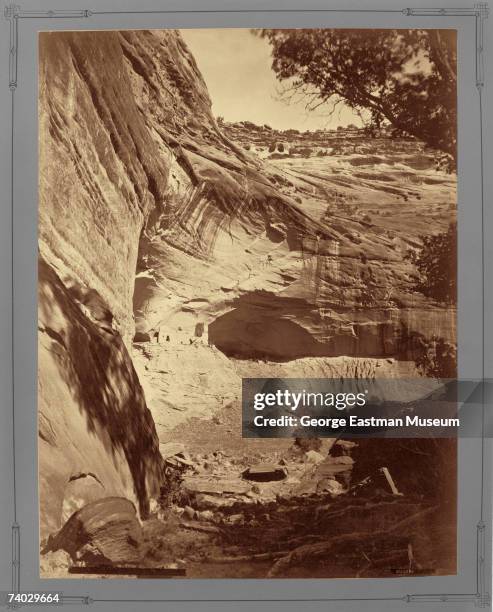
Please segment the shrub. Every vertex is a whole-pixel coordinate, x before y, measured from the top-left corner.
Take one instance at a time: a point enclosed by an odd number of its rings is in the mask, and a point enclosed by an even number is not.
[[[457,294],[456,272],[457,264],[457,239],[456,222],[450,224],[446,232],[429,236],[421,236],[422,247],[416,251],[409,251],[406,257],[417,267],[418,279],[414,287],[419,292],[438,301],[452,304],[456,304]]]
[[[448,342],[442,337],[433,336],[430,340],[420,337],[418,341],[418,354],[414,361],[418,370],[425,376],[435,378],[455,378],[457,371],[457,350],[456,346]]]
[[[310,157],[313,151],[310,147],[300,147],[295,150],[295,153],[301,156],[302,157]]]

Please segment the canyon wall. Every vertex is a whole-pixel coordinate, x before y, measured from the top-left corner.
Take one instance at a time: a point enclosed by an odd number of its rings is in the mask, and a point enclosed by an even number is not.
[[[377,158],[356,152],[341,159],[300,162],[290,160],[264,161],[229,138],[215,122],[207,89],[192,55],[177,31],[41,33],[40,38],[39,379],[41,537],[59,528],[68,515],[89,500],[110,495],[128,497],[145,517],[150,498],[159,496],[163,468],[159,448],[161,420],[165,430],[178,412],[187,413],[179,398],[187,386],[187,403],[205,419],[217,405],[237,400],[240,378],[259,369],[258,360],[276,363],[276,375],[304,376],[316,371],[338,376],[361,370],[389,375],[403,375],[402,363],[412,358],[412,334],[437,335],[455,341],[455,312],[413,291],[413,265],[403,257],[409,248],[415,248],[432,220],[436,229],[447,227],[454,198],[454,178],[436,175],[420,151]],[[381,163],[381,176],[370,170]],[[313,358],[337,360],[315,364]]]
[[[42,538],[60,527],[67,516],[89,500],[106,495],[122,495],[132,500],[145,517],[151,495],[158,496],[163,469],[155,427],[127,349],[134,333],[132,306],[134,279],[141,231],[152,210],[164,205],[168,171],[166,160],[162,158],[132,95],[124,54],[118,33],[41,33],[40,38],[39,90],[40,160],[39,185],[39,240],[40,262],[39,287],[39,465]]]

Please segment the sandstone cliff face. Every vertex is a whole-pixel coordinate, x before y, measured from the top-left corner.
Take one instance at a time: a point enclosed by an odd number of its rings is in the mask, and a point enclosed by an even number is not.
[[[128,342],[134,334],[132,304],[134,277],[141,230],[151,211],[163,205],[168,169],[154,142],[129,91],[130,83],[117,33],[48,33],[40,35],[40,175],[39,240],[40,258],[39,295],[39,458],[42,538],[60,527],[67,516],[92,499],[110,495],[122,495],[134,501],[145,517],[150,495],[159,495],[162,465],[155,427],[123,339]]]
[[[165,209],[153,211],[142,236],[134,297],[134,311],[139,332],[162,330],[161,336],[186,343],[199,325],[210,343],[231,357],[284,361],[313,356],[352,356],[413,358],[410,338],[414,333],[455,337],[455,313],[412,291],[412,265],[403,259],[408,249],[419,245],[419,235],[428,233],[430,221],[438,230],[447,226],[454,203],[454,182],[450,176],[435,173],[431,157],[413,142],[394,152],[391,144],[383,144],[383,155],[368,154],[375,142],[335,157],[305,160],[275,159],[262,162],[243,148],[241,139],[235,144],[220,131],[210,111],[210,101],[193,59],[175,33],[126,33],[121,37],[134,96],[164,158],[169,159],[170,171]]]
[[[130,82],[118,33],[69,33],[44,33],[40,35],[39,100],[40,140],[40,174],[39,241],[41,255],[56,268],[66,285],[75,287],[81,293],[98,294],[114,319],[114,326],[129,338],[133,333],[132,308],[133,287],[140,233],[151,211],[164,205],[168,168],[143,120],[133,96],[129,95]]]
[[[455,313],[412,292],[412,265],[403,259],[406,249],[415,247],[431,219],[438,230],[449,221],[454,187],[452,178],[436,174],[418,154],[388,152],[377,158],[356,151],[332,158],[261,160],[228,138],[215,122],[206,86],[195,62],[177,31],[43,33],[40,37],[40,307],[39,390],[42,535],[58,529],[65,518],[88,501],[107,496],[122,496],[134,501],[144,517],[150,496],[158,496],[162,467],[158,444],[173,426],[192,414],[204,417],[238,399],[241,376],[263,375],[288,376],[413,376],[411,334],[439,335],[455,341]],[[149,339],[158,334],[159,344],[131,344],[135,330]],[[377,162],[383,172],[371,172]]]
[[[59,529],[71,514],[90,501],[113,495],[125,497],[133,501],[143,517],[147,515],[150,496],[158,497],[163,475],[163,467],[154,422],[145,402],[144,394],[126,348],[119,334],[101,326],[84,313],[50,266],[41,259],[39,269],[39,344],[38,348],[39,370],[38,410],[39,422],[39,474],[41,506],[41,539]]]

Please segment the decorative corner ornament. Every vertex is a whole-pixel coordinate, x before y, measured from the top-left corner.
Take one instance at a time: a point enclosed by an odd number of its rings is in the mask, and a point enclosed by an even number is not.
[[[476,86],[480,91],[484,85],[484,22],[489,14],[489,8],[487,3],[479,3],[475,5],[476,29]]]
[[[5,18],[10,22],[10,34],[9,57],[9,87],[12,92],[17,88],[17,68],[18,46],[18,20],[20,12],[20,6],[13,4],[5,6],[4,13]]]
[[[92,16],[93,12],[87,9],[79,10],[57,10],[37,11],[21,10],[20,6],[16,4],[10,4],[5,7],[4,12],[4,16],[6,20],[10,21],[10,35],[9,58],[9,87],[12,92],[17,88],[18,56],[18,20],[24,18],[88,18]]]
[[[19,592],[20,588],[20,526],[16,521],[12,526],[12,592]]]
[[[490,606],[491,602],[490,593],[486,590],[488,582],[486,576],[486,526],[483,520],[480,520],[477,524],[477,588],[478,592],[476,593],[475,606],[479,608],[486,608]]]

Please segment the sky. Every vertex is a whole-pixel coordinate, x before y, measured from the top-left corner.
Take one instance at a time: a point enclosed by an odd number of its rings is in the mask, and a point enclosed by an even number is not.
[[[360,126],[362,121],[347,107],[341,105],[330,119],[327,115],[328,109],[319,108],[316,112],[307,112],[302,103],[288,104],[278,98],[281,85],[272,69],[271,47],[267,41],[254,35],[247,29],[181,29],[181,34],[191,51],[206,82],[213,105],[212,109],[215,116],[222,116],[226,121],[235,122],[247,120],[259,125],[266,124],[277,130],[296,129],[301,131],[328,128],[335,128],[339,125],[345,126],[351,123]]]

